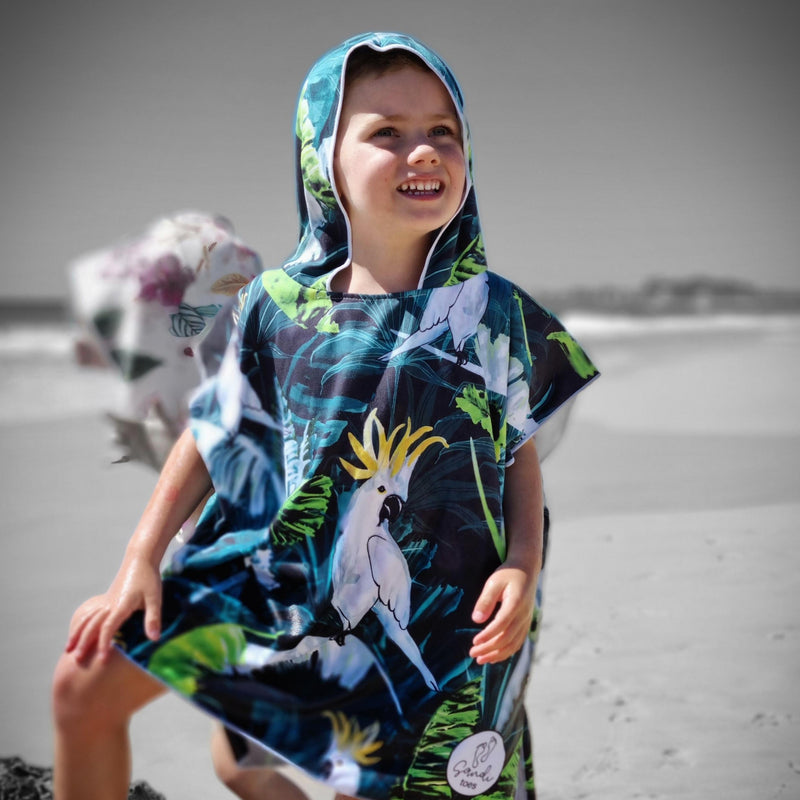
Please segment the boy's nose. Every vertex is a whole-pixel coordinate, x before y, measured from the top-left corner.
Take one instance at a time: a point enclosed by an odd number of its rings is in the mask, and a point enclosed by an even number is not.
[[[428,164],[435,165],[439,163],[439,158],[438,151],[427,140],[418,142],[409,152],[408,161],[409,165]]]

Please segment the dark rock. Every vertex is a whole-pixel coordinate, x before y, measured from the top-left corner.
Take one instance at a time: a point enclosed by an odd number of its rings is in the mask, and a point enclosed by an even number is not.
[[[19,757],[5,757],[0,759],[0,800],[52,800],[53,795],[52,778],[52,769],[29,764]],[[129,791],[128,800],[166,800],[165,796],[154,790],[146,782],[138,781],[132,784]]]

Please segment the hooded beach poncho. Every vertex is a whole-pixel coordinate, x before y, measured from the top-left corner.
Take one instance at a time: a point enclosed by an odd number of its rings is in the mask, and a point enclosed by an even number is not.
[[[119,644],[131,659],[235,731],[344,793],[370,798],[534,797],[532,767],[524,700],[536,625],[527,644],[509,661],[481,667],[468,654],[477,628],[470,615],[486,579],[504,560],[503,492],[505,471],[515,451],[555,410],[595,377],[596,369],[558,320],[511,283],[487,270],[471,174],[471,156],[460,88],[444,62],[424,45],[401,34],[368,34],[345,42],[314,65],[300,94],[296,127],[300,238],[295,254],[279,269],[267,270],[241,291],[232,337],[218,374],[198,390],[191,407],[191,427],[215,486],[193,538],[176,553],[164,577],[163,635],[156,644],[145,639],[138,615],[123,629]],[[336,192],[332,162],[346,60],[362,44],[376,49],[405,48],[419,55],[446,86],[462,119],[468,174],[463,206],[437,236],[415,291],[360,297],[329,291],[331,275],[349,261],[348,221]]]

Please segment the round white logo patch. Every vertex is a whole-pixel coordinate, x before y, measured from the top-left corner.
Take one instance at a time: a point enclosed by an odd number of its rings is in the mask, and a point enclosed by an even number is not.
[[[495,731],[488,730],[470,736],[459,743],[452,752],[447,764],[447,780],[452,789],[462,795],[471,797],[476,796],[490,789],[499,779],[505,760],[505,750],[501,736]]]

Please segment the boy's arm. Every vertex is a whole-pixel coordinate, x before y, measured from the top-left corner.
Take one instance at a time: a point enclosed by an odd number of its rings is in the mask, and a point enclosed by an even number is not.
[[[541,472],[535,441],[532,437],[517,450],[505,476],[504,503],[505,528],[508,545],[506,560],[487,580],[474,608],[473,621],[480,624],[487,622],[497,607],[497,614],[474,638],[470,654],[479,664],[499,662],[513,655],[522,645],[529,632],[534,610],[537,584],[541,569],[543,548],[544,505]]]
[[[190,431],[186,430],[177,441],[164,466],[149,502],[127,546],[120,569],[105,594],[89,599],[73,615],[66,650],[74,653],[79,662],[90,658],[95,651],[102,658],[108,658],[114,634],[133,612],[142,608],[145,613],[145,629],[148,637],[156,641],[160,634],[161,582],[159,567],[169,542],[212,487],[210,477]]]

